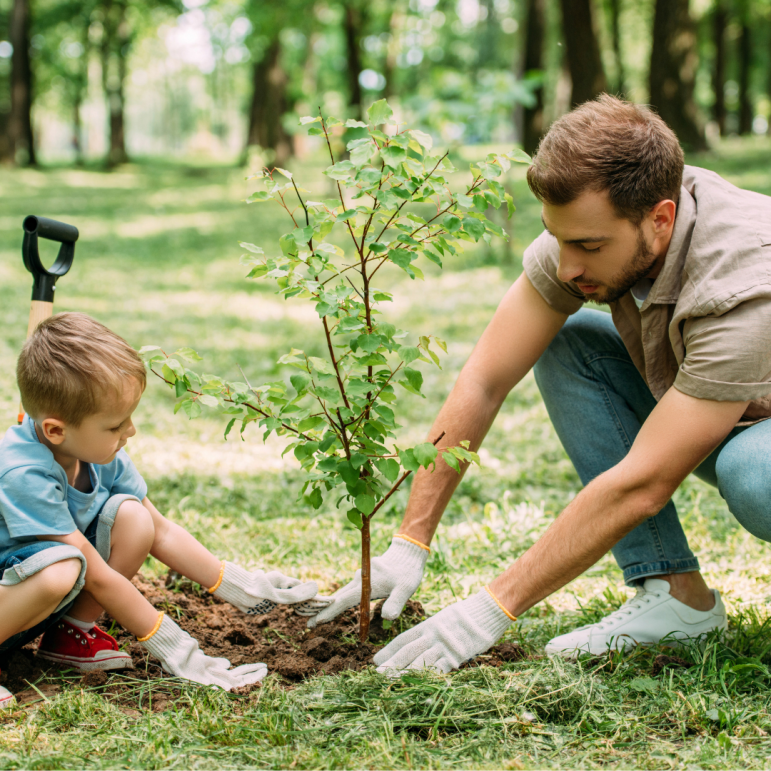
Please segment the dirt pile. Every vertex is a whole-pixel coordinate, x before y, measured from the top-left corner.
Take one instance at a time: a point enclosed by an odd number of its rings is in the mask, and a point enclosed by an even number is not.
[[[197,640],[206,654],[228,658],[233,666],[255,662],[264,662],[272,673],[278,674],[288,684],[295,683],[317,674],[334,674],[346,670],[358,671],[371,665],[374,654],[397,635],[424,620],[425,614],[420,602],[409,601],[401,617],[392,623],[384,622],[380,614],[382,601],[375,604],[370,630],[370,641],[363,645],[358,642],[359,609],[351,609],[330,623],[311,630],[306,629],[306,619],[295,615],[287,607],[279,607],[265,616],[246,616],[235,608],[220,601],[186,580],[161,579],[149,580],[137,575],[133,582],[154,606],[164,611]],[[11,654],[5,661],[0,661],[5,686],[14,693],[25,692],[49,670],[57,666],[35,658],[35,643]],[[161,668],[131,636],[105,616],[99,622],[101,627],[111,632],[132,657],[136,669],[131,674],[133,680],[148,680],[163,676]],[[464,666],[501,665],[526,658],[525,650],[517,644],[503,643]],[[117,696],[129,693],[135,686],[122,684],[108,673],[94,672],[82,676],[80,686],[94,687]],[[157,711],[167,699],[160,695],[151,707]],[[167,697],[173,697],[172,688]],[[38,696],[32,690],[31,698]]]

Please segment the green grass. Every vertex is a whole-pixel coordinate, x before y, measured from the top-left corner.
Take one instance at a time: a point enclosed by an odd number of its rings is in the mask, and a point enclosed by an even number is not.
[[[771,660],[767,600],[771,595],[769,548],[739,528],[716,491],[690,478],[675,495],[681,516],[710,585],[722,590],[732,622],[727,638],[681,654],[695,665],[654,674],[655,650],[573,665],[536,658],[494,670],[484,667],[444,676],[420,673],[392,683],[371,671],[315,679],[288,691],[270,677],[256,695],[241,697],[190,687],[156,714],[149,700],[165,697],[166,683],[137,684],[137,709],[124,711],[71,678],[63,693],[4,720],[0,734],[1,768],[202,767],[384,768],[701,767],[764,767],[771,745]],[[110,174],[75,170],[5,171],[0,181],[3,209],[0,215],[0,412],[9,426],[18,410],[13,367],[26,330],[30,281],[20,262],[21,219],[30,212],[75,223],[82,232],[72,273],[59,282],[57,309],[88,311],[136,345],[193,346],[204,356],[205,370],[237,377],[239,364],[253,380],[282,374],[274,361],[294,343],[321,351],[322,340],[301,301],[280,301],[263,284],[244,280],[238,240],[271,246],[283,229],[277,212],[241,203],[250,191],[242,170],[142,163]],[[357,565],[357,532],[333,509],[311,512],[294,501],[301,482],[294,459],[281,459],[281,439],[263,446],[253,426],[244,441],[222,439],[223,423],[172,415],[173,395],[158,382],[151,382],[137,414],[139,433],[129,447],[157,505],[223,557],[319,580],[323,590],[348,579]],[[477,590],[526,549],[581,487],[549,423],[532,377],[528,377],[508,398],[483,448],[483,468],[472,470],[463,481],[441,524],[425,580],[417,595],[430,613]],[[508,180],[517,204],[511,248],[473,248],[440,271],[430,268],[425,284],[387,273],[381,283],[397,296],[388,318],[414,333],[435,333],[451,342],[441,372],[426,369],[427,399],[402,398],[404,442],[421,440],[496,305],[521,268],[521,251],[540,230],[537,203],[529,196],[521,171]],[[629,596],[613,560],[609,557],[525,616],[509,634],[537,654],[552,635],[600,617]],[[717,154],[693,159],[739,184],[771,195],[767,141],[722,144]],[[404,490],[373,526],[374,553],[383,550],[399,521],[407,494]],[[321,165],[307,161],[294,167],[299,176],[317,176]]]

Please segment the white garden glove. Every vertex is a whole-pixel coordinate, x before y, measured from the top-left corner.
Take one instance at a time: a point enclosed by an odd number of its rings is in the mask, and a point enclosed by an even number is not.
[[[145,649],[159,660],[164,671],[177,677],[205,685],[216,685],[228,691],[234,688],[255,683],[263,679],[268,673],[267,666],[263,663],[248,664],[230,669],[229,659],[206,656],[200,649],[198,642],[176,624],[167,615],[163,614],[160,625],[157,630],[147,638],[140,638],[140,643]]]
[[[261,615],[269,613],[279,604],[295,605],[300,615],[314,614],[332,601],[325,598],[317,597],[318,589],[316,582],[311,581],[303,583],[298,579],[286,576],[278,571],[265,572],[261,570],[250,572],[230,562],[224,562],[221,581],[217,587],[209,591],[217,597],[233,605],[248,615]]]
[[[395,535],[390,546],[382,556],[375,558],[371,561],[371,600],[387,598],[382,609],[382,618],[390,620],[396,619],[401,613],[406,603],[421,583],[429,550]],[[361,571],[358,569],[353,580],[330,597],[333,603],[309,620],[307,626],[311,628],[331,621],[346,610],[359,605],[361,598]]]
[[[466,661],[487,650],[501,637],[514,620],[499,605],[486,588],[468,599],[455,603],[397,637],[388,645],[375,655],[374,660],[379,672],[395,676],[408,669],[421,669],[429,667],[445,673],[457,668]]]

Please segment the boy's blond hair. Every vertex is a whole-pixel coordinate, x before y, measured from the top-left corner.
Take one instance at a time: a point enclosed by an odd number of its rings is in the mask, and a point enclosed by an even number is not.
[[[121,396],[128,379],[135,378],[143,391],[146,385],[146,370],[137,352],[120,337],[84,313],[59,313],[41,322],[26,342],[17,362],[17,379],[24,409],[33,419],[43,415],[56,417],[77,428],[85,417],[99,412],[104,399],[112,395]]]

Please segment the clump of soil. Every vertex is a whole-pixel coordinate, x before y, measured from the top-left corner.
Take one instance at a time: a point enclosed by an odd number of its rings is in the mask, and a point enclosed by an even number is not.
[[[669,668],[689,668],[693,665],[685,660],[677,656],[658,654],[655,658],[652,669],[652,675],[657,676],[663,671]]]
[[[318,674],[335,674],[345,670],[358,671],[371,665],[374,654],[399,634],[424,620],[425,614],[420,602],[409,601],[400,618],[392,622],[384,622],[380,614],[383,601],[374,604],[369,643],[358,643],[359,608],[351,609],[329,623],[310,630],[306,628],[306,619],[296,615],[286,606],[280,606],[264,616],[246,616],[235,608],[217,599],[187,580],[169,576],[165,582],[161,579],[149,580],[139,575],[132,581],[154,606],[164,611],[199,642],[201,649],[208,655],[226,657],[233,666],[264,661],[271,673],[278,674],[288,685]],[[30,700],[39,697],[29,686],[57,665],[34,656],[37,643],[31,643],[0,662],[5,686],[15,694],[30,692]],[[119,643],[132,657],[136,669],[130,673],[133,681],[151,679],[164,676],[159,664],[124,630],[103,615],[98,624],[115,636]],[[118,697],[118,702],[134,703],[129,696],[137,690],[136,686],[110,677],[111,673],[98,671],[84,674],[79,684]],[[486,665],[498,667],[506,663],[527,658],[524,649],[515,644],[504,642],[463,667]],[[166,695],[156,694],[151,705],[154,712],[163,709],[176,690],[170,686]],[[250,687],[238,691],[248,693]]]

